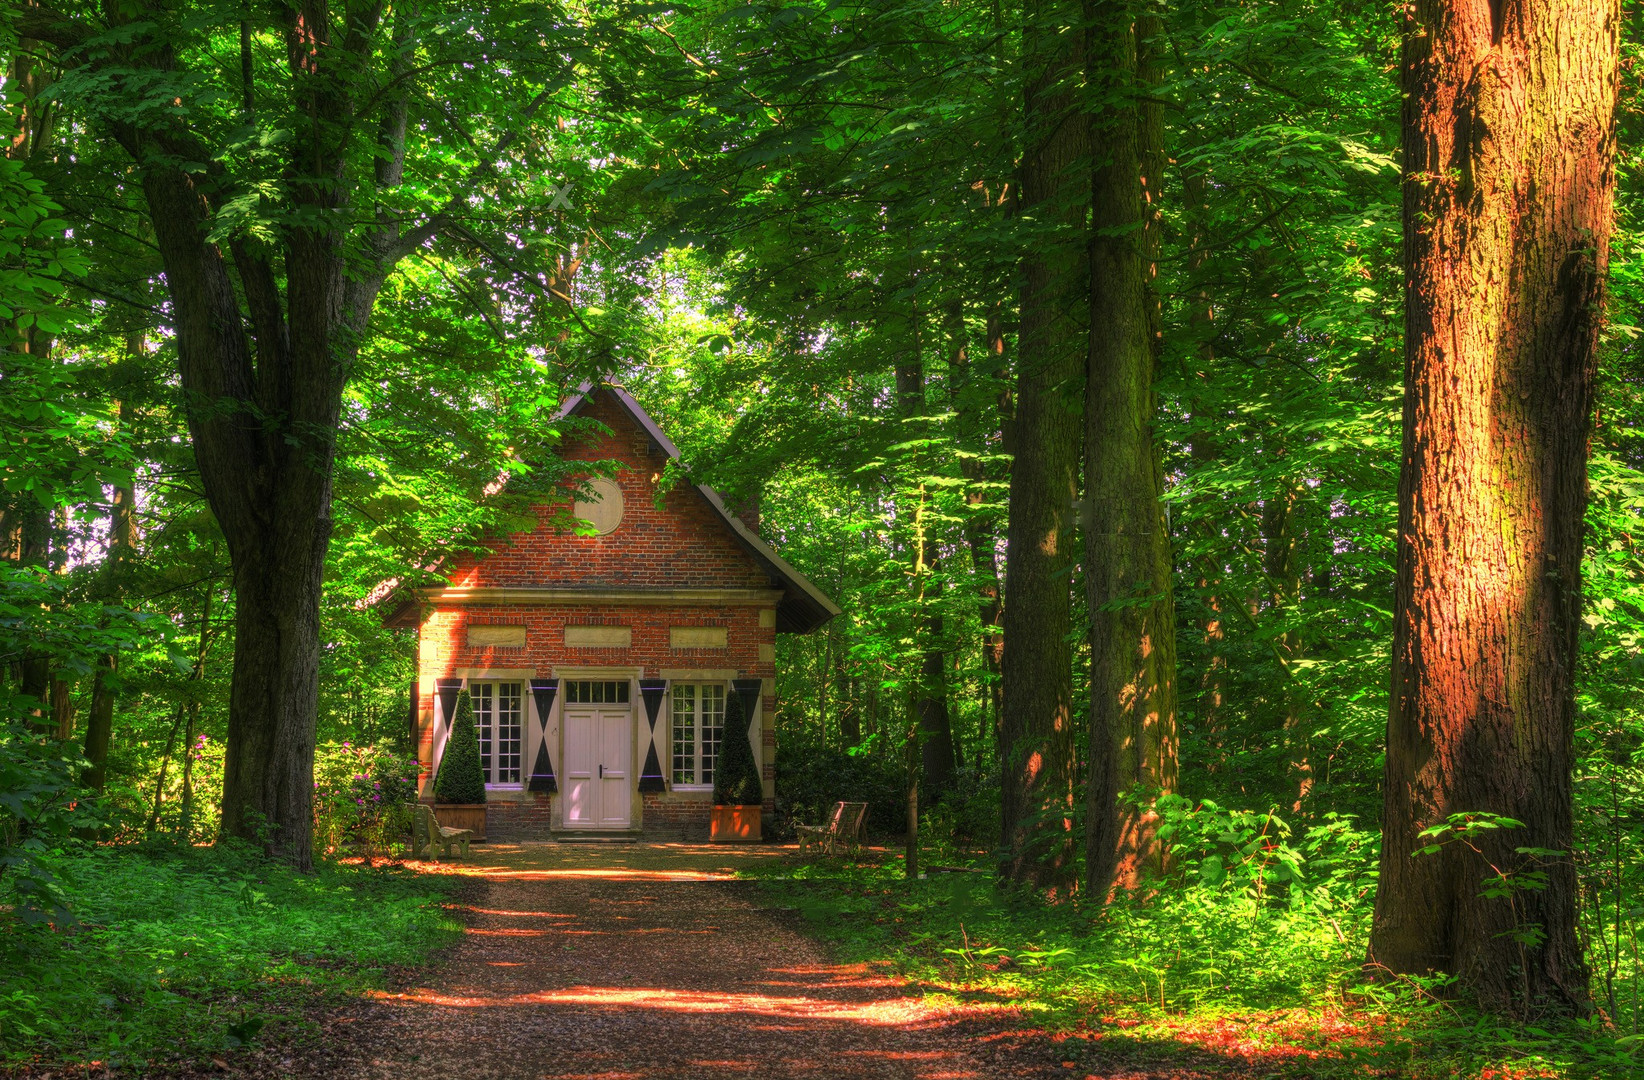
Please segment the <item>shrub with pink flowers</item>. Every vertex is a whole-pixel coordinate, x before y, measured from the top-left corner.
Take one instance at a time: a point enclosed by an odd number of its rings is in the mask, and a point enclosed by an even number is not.
[[[345,742],[323,744],[316,749],[314,810],[316,848],[340,853],[347,847],[367,857],[391,853],[393,848],[407,841],[417,790],[418,766],[416,760],[377,746],[359,746]]]

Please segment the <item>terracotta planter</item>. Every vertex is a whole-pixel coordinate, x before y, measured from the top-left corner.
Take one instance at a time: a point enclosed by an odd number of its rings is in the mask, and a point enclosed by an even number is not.
[[[447,828],[468,829],[473,831],[472,841],[481,842],[486,840],[486,803],[478,804],[434,804],[434,813],[440,825]]]
[[[759,842],[762,837],[762,806],[715,805],[712,809],[711,830],[711,840],[718,842]]]

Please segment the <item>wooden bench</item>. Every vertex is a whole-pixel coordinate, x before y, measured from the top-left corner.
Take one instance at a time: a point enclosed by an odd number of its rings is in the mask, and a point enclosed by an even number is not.
[[[417,803],[412,828],[413,858],[420,858],[426,846],[429,859],[437,859],[436,847],[441,847],[446,858],[451,858],[453,845],[458,845],[462,856],[466,858],[469,853],[469,844],[474,830],[449,828],[439,825],[431,807],[423,803]]]
[[[865,802],[841,802],[836,803],[826,823],[818,826],[798,826],[800,853],[804,853],[814,846],[819,848],[825,854],[836,854],[843,851],[854,856],[860,848],[867,806]]]

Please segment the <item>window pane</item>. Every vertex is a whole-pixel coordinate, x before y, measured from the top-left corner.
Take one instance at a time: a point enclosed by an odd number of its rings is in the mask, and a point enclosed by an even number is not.
[[[725,709],[725,687],[720,684],[705,684],[700,687],[699,725],[701,730],[701,774],[703,783],[712,783],[723,732]]]
[[[493,691],[493,683],[476,683],[471,686],[471,699],[478,736],[482,774],[489,782],[491,775],[493,710],[494,706]]]
[[[569,680],[565,683],[566,697],[567,704],[627,704],[630,699],[630,685],[628,681]]]
[[[522,731],[522,692],[520,683],[503,683],[496,686],[495,729],[495,783],[508,784],[520,782]]]
[[[695,708],[697,687],[692,684],[677,684],[673,686],[672,707],[672,733],[673,783],[678,784],[692,784],[696,782]]]

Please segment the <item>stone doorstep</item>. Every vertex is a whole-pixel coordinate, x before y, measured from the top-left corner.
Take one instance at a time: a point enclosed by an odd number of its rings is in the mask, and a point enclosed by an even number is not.
[[[574,831],[568,832],[553,832],[549,838],[551,842],[581,844],[631,844],[640,842],[643,834],[639,831],[583,832]]]

